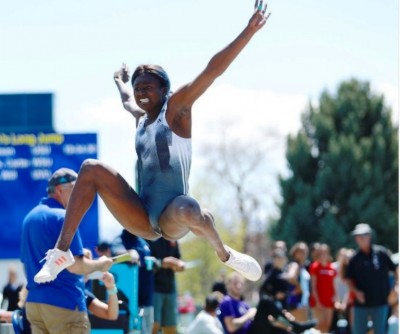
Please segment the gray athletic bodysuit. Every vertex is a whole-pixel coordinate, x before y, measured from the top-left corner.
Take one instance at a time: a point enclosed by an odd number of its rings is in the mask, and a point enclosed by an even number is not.
[[[136,150],[138,158],[138,188],[139,196],[148,212],[151,224],[156,231],[159,231],[158,222],[160,216],[162,212],[166,207],[176,196],[188,194],[188,180],[191,163],[191,139],[183,138],[172,132],[168,125],[165,117],[167,105],[166,102],[156,120],[150,124],[146,125],[148,121],[147,115],[143,116],[138,123],[136,135]]]

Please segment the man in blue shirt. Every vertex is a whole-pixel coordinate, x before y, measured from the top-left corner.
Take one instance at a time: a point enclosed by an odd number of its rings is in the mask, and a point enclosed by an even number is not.
[[[54,173],[49,180],[47,189],[48,197],[42,199],[39,204],[28,213],[24,220],[22,228],[21,255],[21,261],[23,262],[27,281],[28,296],[26,306],[27,316],[33,333],[47,333],[54,334],[64,333],[85,334],[90,332],[90,324],[88,319],[85,298],[83,276],[97,270],[107,271],[112,264],[112,260],[104,256],[96,260],[91,260],[83,257],[83,248],[79,230],[75,235],[71,244],[70,256],[61,260],[73,263],[68,268],[61,271],[58,280],[48,283],[34,282],[34,276],[41,267],[42,256],[56,242],[65,218],[65,209],[68,203],[77,175],[72,169],[62,168]]]

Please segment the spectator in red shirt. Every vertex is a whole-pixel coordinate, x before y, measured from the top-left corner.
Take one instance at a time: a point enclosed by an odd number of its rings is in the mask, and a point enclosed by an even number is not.
[[[329,333],[332,323],[334,311],[335,297],[335,292],[334,279],[337,273],[332,264],[331,260],[330,247],[326,244],[321,244],[318,259],[310,265],[311,285],[311,292],[310,305],[313,311],[314,315],[318,322],[317,329],[324,333]]]

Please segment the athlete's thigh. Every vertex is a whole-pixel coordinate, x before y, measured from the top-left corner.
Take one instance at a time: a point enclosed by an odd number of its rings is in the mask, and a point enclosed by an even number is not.
[[[98,193],[109,210],[114,216],[126,229],[132,233],[146,238],[150,238],[155,236],[154,232],[151,226],[147,212],[138,195],[123,177],[116,171],[110,167],[103,164],[100,168],[99,174],[100,180],[98,183]]]

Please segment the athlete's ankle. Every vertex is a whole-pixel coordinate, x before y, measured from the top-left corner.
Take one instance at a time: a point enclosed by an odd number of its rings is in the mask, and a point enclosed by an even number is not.
[[[68,251],[69,247],[64,244],[56,244],[55,249],[57,249],[61,251],[66,252]]]

